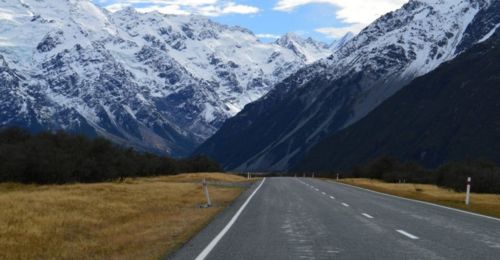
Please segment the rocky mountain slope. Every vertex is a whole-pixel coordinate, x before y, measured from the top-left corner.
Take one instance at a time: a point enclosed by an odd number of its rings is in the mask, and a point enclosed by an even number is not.
[[[499,23],[500,4],[498,0],[460,0],[454,1],[432,0],[411,0],[400,9],[384,15],[338,49],[333,56],[302,69],[280,83],[269,93],[258,101],[246,106],[239,114],[225,123],[219,131],[199,148],[196,153],[206,154],[222,163],[226,168],[235,170],[276,171],[286,170],[294,166],[315,145],[324,138],[358,121],[415,78],[426,74],[475,44],[488,38]]]
[[[395,95],[387,100],[364,119],[324,140],[314,147],[296,169],[317,171],[346,170],[382,156],[390,156],[401,160],[418,162],[428,167],[435,167],[450,161],[487,159],[500,164],[500,104],[498,100],[500,96],[500,28],[497,33],[488,40],[471,48],[455,59],[442,65],[434,71],[415,80]]]
[[[189,154],[196,146],[214,133],[226,119],[236,114],[248,103],[256,100],[269,91],[275,83],[285,78],[307,64],[329,55],[331,51],[317,43],[301,41],[293,47],[262,43],[251,32],[242,28],[225,26],[197,16],[172,16],[155,13],[140,14],[129,8],[112,14],[101,9],[88,0],[0,0],[0,64],[1,68],[0,127],[16,125],[36,131],[44,129],[82,132],[88,135],[100,135],[120,143],[151,151],[179,156]]]

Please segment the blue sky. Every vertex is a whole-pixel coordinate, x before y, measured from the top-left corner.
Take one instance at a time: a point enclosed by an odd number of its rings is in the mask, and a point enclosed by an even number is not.
[[[356,33],[379,16],[396,9],[403,5],[407,0],[92,0],[97,4],[111,11],[115,11],[128,6],[132,6],[142,12],[157,11],[164,13],[184,15],[189,14],[196,14],[210,16],[213,20],[225,24],[242,26],[251,30],[265,41],[269,41],[288,32],[293,32],[304,37],[310,37],[328,43],[348,32]]]

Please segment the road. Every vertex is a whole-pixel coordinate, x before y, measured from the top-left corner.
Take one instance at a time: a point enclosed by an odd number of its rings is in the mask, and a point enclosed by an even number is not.
[[[208,259],[213,260],[238,259],[368,259],[500,259],[500,220],[465,213],[446,208],[394,197],[320,179],[304,178],[268,178],[256,184],[185,246],[170,258],[175,259]]]

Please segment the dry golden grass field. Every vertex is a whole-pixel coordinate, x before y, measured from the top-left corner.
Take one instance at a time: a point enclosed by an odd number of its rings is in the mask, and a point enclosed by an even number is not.
[[[379,180],[363,179],[342,179],[340,182],[373,190],[402,197],[425,201],[459,209],[465,210],[496,217],[500,217],[500,195],[490,194],[481,194],[471,193],[471,203],[469,207],[466,206],[464,202],[465,198],[465,193],[461,193],[451,190],[438,187],[434,185],[418,184],[411,184],[407,183],[403,184],[395,183],[387,183]]]
[[[208,186],[214,207],[206,209],[198,207],[206,201],[200,183],[203,177],[211,181],[232,182],[244,182],[246,178],[224,174],[184,174],[176,176],[128,179],[119,183],[56,185],[44,186],[12,184],[0,184],[0,259],[157,259],[177,249],[206,224],[221,210],[239,196],[243,188],[218,185]]]

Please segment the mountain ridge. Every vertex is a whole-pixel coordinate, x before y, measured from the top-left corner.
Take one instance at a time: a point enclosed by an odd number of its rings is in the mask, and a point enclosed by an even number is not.
[[[12,72],[8,78],[15,74],[23,76],[8,81],[10,92],[0,98],[0,106],[8,107],[0,118],[0,127],[16,125],[33,130],[62,130],[85,133],[91,136],[104,136],[118,143],[135,147],[139,149],[178,156],[188,155],[195,147],[215,132],[225,120],[238,112],[248,103],[257,99],[269,91],[274,84],[313,60],[328,54],[311,57],[298,56],[291,50],[272,43],[263,43],[248,30],[238,27],[222,25],[200,16],[176,16],[157,13],[139,13],[130,8],[114,13],[107,12],[87,0],[21,0],[17,1],[0,1],[0,52],[3,70]],[[315,55],[314,50],[303,47]]]
[[[499,157],[500,145],[496,140],[500,140],[499,110],[500,106],[498,102],[500,78],[500,30],[497,29],[495,34],[487,40],[469,49],[455,59],[443,64],[434,71],[416,79],[395,95],[387,100],[365,118],[351,126],[323,140],[313,148],[294,170],[301,171],[319,171],[348,170],[383,156],[389,156],[401,160],[421,163],[430,169],[451,161],[478,160],[490,160],[496,163],[500,163]]]
[[[244,110],[234,117],[226,121],[219,131],[197,149],[196,153],[205,154],[217,160],[227,169],[239,171],[281,171],[289,169],[303,157],[307,151],[323,138],[358,121],[416,77],[426,74],[457,55],[458,46],[470,47],[488,33],[483,31],[473,35],[470,30],[487,20],[487,28],[492,28],[499,22],[495,15],[500,9],[497,1],[475,0],[463,0],[455,2],[432,0],[419,1],[411,0],[400,9],[382,16],[341,47],[331,57],[319,61],[300,70],[278,85],[269,93],[258,101],[246,106]],[[268,98],[279,100],[276,102],[266,102]],[[463,37],[466,32],[469,36],[466,43]],[[491,19],[480,19],[488,15]]]

